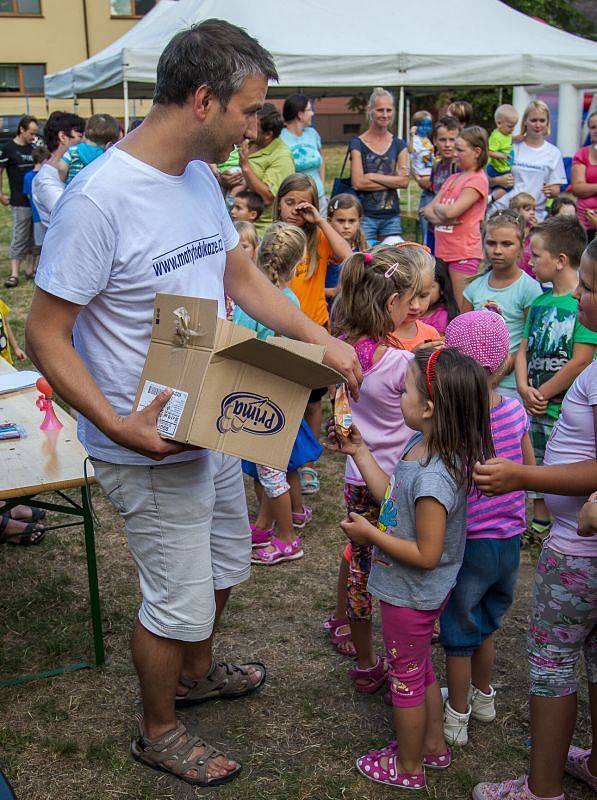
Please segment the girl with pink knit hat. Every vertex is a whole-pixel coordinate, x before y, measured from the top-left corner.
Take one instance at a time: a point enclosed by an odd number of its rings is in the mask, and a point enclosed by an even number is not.
[[[525,528],[525,493],[518,491],[497,497],[487,497],[474,490],[468,496],[467,519],[467,537],[463,563],[454,588],[440,620],[440,639],[446,654],[447,689],[441,689],[444,696],[444,736],[449,744],[465,745],[468,740],[469,717],[489,723],[495,718],[495,691],[491,684],[495,655],[492,635],[499,629],[502,617],[512,604],[520,555],[520,537]],[[492,311],[470,311],[455,318],[446,329],[446,346],[457,348],[480,363],[486,371],[490,401],[491,428],[496,454],[519,463],[534,464],[534,455],[528,432],[530,423],[521,404],[516,398],[499,395],[495,390],[509,354],[510,338],[507,326],[502,316]]]

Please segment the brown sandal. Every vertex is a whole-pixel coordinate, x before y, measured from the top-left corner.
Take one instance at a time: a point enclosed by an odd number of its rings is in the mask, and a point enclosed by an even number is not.
[[[210,761],[224,754],[198,737],[189,735],[185,726],[180,721],[176,728],[154,739],[149,739],[144,735],[142,715],[136,715],[136,723],[131,742],[131,754],[135,760],[155,770],[172,775],[192,785],[203,787],[219,786],[230,782],[238,776],[242,768],[241,763],[224,777],[209,778],[207,772]],[[203,754],[192,757],[192,752],[195,747],[203,747]],[[186,775],[191,769],[196,771],[196,777]],[[169,761],[174,762],[170,765],[164,765]]]
[[[18,286],[19,285],[19,281],[18,276],[11,275],[5,280],[4,284],[6,288],[14,288]]]
[[[257,692],[263,687],[267,675],[265,665],[260,662],[252,662],[241,665],[225,662],[214,662],[210,670],[205,677],[195,680],[181,675],[179,682],[190,690],[186,695],[176,697],[176,707],[183,707],[200,704],[211,700],[226,699],[238,699]],[[246,667],[256,667],[263,675],[256,685],[251,683]]]

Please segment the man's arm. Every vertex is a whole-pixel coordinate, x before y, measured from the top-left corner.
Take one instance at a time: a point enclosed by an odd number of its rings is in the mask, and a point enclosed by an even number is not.
[[[101,392],[79,355],[71,345],[71,336],[75,321],[82,307],[36,288],[27,320],[25,332],[26,352],[54,389],[64,400],[87,418],[112,440],[123,446],[157,460],[190,448],[164,439],[158,435],[156,424],[158,414],[170,398],[171,390],[164,391],[148,406],[142,411],[123,416],[118,415]]]
[[[358,388],[362,380],[362,372],[354,349],[346,343],[330,336],[325,329],[308,318],[278,289],[274,286],[249,258],[238,244],[237,247],[227,253],[225,277],[225,290],[240,307],[253,318],[270,328],[288,337],[309,343],[324,345],[326,349],[324,363],[343,374],[354,398],[358,398]]]

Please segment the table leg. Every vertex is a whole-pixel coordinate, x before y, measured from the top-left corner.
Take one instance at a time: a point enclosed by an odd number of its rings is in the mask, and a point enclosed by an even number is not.
[[[93,519],[88,497],[88,486],[83,486],[81,490],[85,539],[90,601],[96,666],[102,666],[105,662],[99,590],[98,581]]]

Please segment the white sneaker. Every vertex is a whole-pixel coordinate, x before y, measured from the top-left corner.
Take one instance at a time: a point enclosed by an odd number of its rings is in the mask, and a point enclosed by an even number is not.
[[[466,745],[468,741],[468,724],[471,714],[471,706],[469,705],[466,713],[462,714],[453,710],[447,699],[444,706],[444,735],[447,743],[451,745]]]
[[[484,722],[491,722],[496,718],[495,701],[496,692],[490,685],[490,692],[486,694],[472,685],[469,694],[469,702],[471,706],[471,716],[476,720]]]

